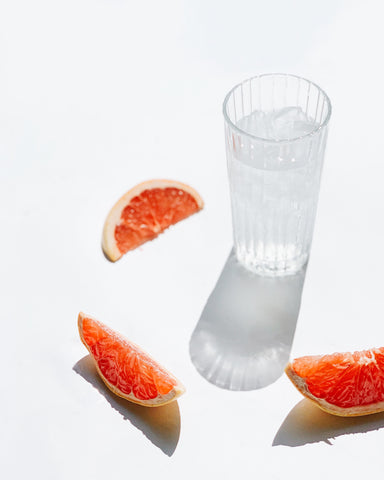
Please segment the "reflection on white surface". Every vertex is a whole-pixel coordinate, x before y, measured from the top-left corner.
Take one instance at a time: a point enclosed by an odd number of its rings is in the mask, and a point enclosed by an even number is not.
[[[384,426],[384,413],[370,415],[358,417],[340,417],[329,414],[323,411],[307,399],[302,399],[290,412],[279,429],[273,441],[273,446],[284,445],[294,447],[310,443],[323,442],[333,445],[330,440],[342,435],[362,433],[380,429]]]
[[[193,363],[201,375],[212,383],[220,387],[232,390],[251,390],[267,386],[279,378],[288,362],[300,306],[301,296],[305,274],[304,270],[292,276],[270,278],[259,276],[245,270],[237,261],[232,250],[219,279],[206,305],[190,340],[190,355]]]
[[[105,385],[98,374],[92,358],[88,354],[74,365],[73,370],[94,386],[106,399],[112,407],[122,415],[125,420],[129,420],[136,428],[140,429],[147,438],[167,455],[172,456],[178,443],[180,432],[180,415],[177,400],[161,407],[144,407],[130,402],[112,393]]]

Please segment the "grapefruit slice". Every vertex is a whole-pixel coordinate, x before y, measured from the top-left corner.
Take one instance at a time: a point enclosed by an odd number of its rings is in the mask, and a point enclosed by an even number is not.
[[[303,395],[311,400],[326,412],[340,416],[360,416],[384,411],[384,347],[356,352],[337,353],[326,355],[300,357],[288,364],[285,371],[292,382]]]
[[[159,364],[138,346],[102,323],[88,315],[80,312],[78,318],[78,326],[81,340],[87,348],[95,362],[97,370],[107,387],[115,394],[132,402],[149,407],[161,406],[173,401],[186,391],[180,381]]]
[[[121,258],[128,251],[134,249],[146,242],[155,238],[167,228],[197,212],[203,208],[203,201],[199,194],[191,187],[182,183],[171,180],[149,180],[136,186],[123,195],[112,208],[108,215],[103,229],[102,246],[104,252],[108,259],[114,262]]]

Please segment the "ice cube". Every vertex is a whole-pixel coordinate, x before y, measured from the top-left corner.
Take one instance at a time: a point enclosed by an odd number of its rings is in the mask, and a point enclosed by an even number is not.
[[[271,120],[273,127],[273,138],[278,140],[285,139],[289,139],[299,137],[309,133],[314,130],[314,122],[305,113],[300,107],[285,107],[271,114]]]
[[[305,114],[301,107],[296,107],[288,106],[275,111],[265,112],[257,110],[239,120],[236,125],[246,133],[256,136],[260,138],[278,140],[286,140],[303,136],[313,131],[317,125],[312,119]]]
[[[258,137],[264,138],[267,134],[267,128],[266,113],[262,111],[257,110],[239,120],[236,125],[242,130],[249,134],[254,135]]]

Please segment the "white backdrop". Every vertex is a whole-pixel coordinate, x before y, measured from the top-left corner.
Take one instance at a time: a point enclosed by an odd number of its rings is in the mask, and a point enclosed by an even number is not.
[[[383,38],[381,1],[222,1],[34,0],[0,1],[0,185],[2,349],[0,464],[5,479],[101,479],[107,476],[125,478],[263,478],[267,479],[360,477],[381,474],[384,415],[349,421],[328,416],[308,407],[285,377],[259,391],[234,393],[216,388],[196,373],[188,354],[188,341],[224,264],[232,244],[221,107],[224,95],[234,84],[253,74],[275,71],[294,73],[315,81],[329,93],[333,107],[314,241],[292,356],[384,346],[382,275],[384,264],[382,123],[384,106]],[[99,390],[72,369],[87,353],[78,337],[76,320],[79,309],[94,315],[146,348],[185,383],[188,391],[174,407],[152,414],[117,402],[100,386]],[[205,210],[112,265],[101,254],[100,241],[104,219],[114,201],[137,182],[156,177],[174,178],[191,184],[203,195]]]

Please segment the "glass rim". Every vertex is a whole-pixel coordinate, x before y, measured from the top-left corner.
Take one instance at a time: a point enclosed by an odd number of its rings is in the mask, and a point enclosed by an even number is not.
[[[321,87],[315,83],[303,77],[297,75],[284,73],[264,73],[266,74],[261,74],[250,77],[235,85],[227,94],[224,99],[222,109],[225,121],[236,131],[241,134],[249,137],[257,141],[266,142],[273,144],[278,144],[289,143],[302,140],[308,137],[313,136],[321,131],[329,122],[332,111],[332,106],[329,97]],[[227,105],[231,96],[237,88],[257,78],[266,77],[271,77],[273,76],[281,76],[294,78],[305,81],[317,88],[323,95],[328,107],[328,111],[324,120],[312,131],[303,135],[289,139],[278,139],[264,138],[247,132],[236,125],[229,117],[227,110]]]

